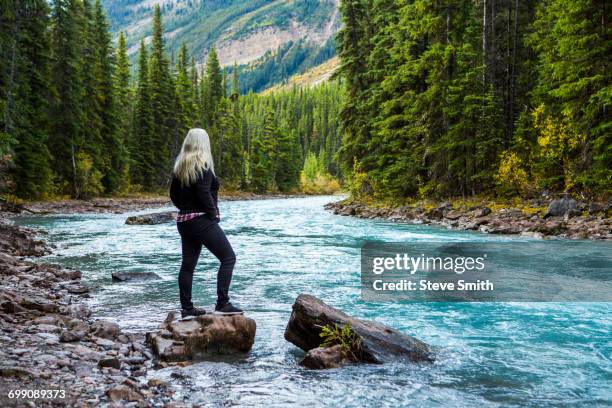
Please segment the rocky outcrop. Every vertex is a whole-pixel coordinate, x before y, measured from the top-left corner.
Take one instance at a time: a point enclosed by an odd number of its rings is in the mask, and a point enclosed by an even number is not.
[[[141,281],[154,280],[161,279],[158,275],[152,272],[114,272],[110,275],[112,275],[112,280],[117,282],[134,281]]]
[[[209,314],[192,318],[188,320],[175,320],[175,314],[171,311],[159,331],[147,334],[147,340],[157,356],[165,361],[177,361],[200,360],[213,356],[225,354],[245,353],[251,350],[255,338],[256,324],[254,320],[243,315],[223,316]]]
[[[292,313],[284,334],[285,339],[308,353],[301,364],[314,368],[328,367],[337,365],[343,361],[343,357],[337,348],[332,350],[319,350],[322,340],[320,335],[324,326],[335,325],[342,327],[348,323],[361,346],[359,352],[353,355],[359,362],[374,363],[383,363],[392,361],[403,360],[414,362],[432,362],[434,358],[430,346],[416,339],[377,322],[362,320],[352,317],[326,304],[317,298],[307,294],[299,294],[292,308]]]
[[[336,214],[372,219],[383,219],[395,222],[422,224],[435,224],[458,229],[479,231],[484,233],[521,235],[534,238],[556,237],[612,240],[612,221],[609,217],[609,205],[589,205],[589,215],[584,215],[579,211],[585,206],[572,199],[553,200],[543,217],[539,209],[543,203],[536,202],[525,211],[515,208],[504,208],[494,211],[485,205],[462,208],[454,208],[448,203],[428,209],[419,204],[394,208],[373,207],[357,202],[343,201],[326,204],[325,208]]]
[[[177,213],[178,212],[170,211],[168,212],[163,212],[155,213],[133,216],[128,217],[125,223],[129,225],[152,225],[161,224],[173,221],[176,219]]]

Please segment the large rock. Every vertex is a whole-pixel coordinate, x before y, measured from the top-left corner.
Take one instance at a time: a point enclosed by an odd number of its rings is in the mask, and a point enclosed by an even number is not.
[[[553,200],[549,205],[546,213],[544,219],[552,216],[559,216],[561,217],[566,215],[570,217],[581,214],[583,204],[571,198],[563,198],[561,199]]]
[[[326,304],[317,298],[307,294],[300,294],[294,303],[292,313],[284,334],[285,339],[307,352],[320,347],[321,339],[320,334],[323,326],[337,324],[340,328],[348,322],[353,332],[357,335],[361,342],[362,348],[360,355],[360,362],[381,363],[400,360],[407,360],[413,362],[433,362],[433,355],[428,345],[412,337],[406,335],[396,330],[377,322],[356,319]]]
[[[341,344],[328,347],[319,347],[309,350],[299,364],[310,369],[321,369],[334,368],[339,366],[345,362],[350,361],[343,353]]]
[[[133,216],[128,217],[126,220],[126,224],[131,225],[152,225],[165,223],[173,221],[176,219],[177,213],[173,211],[163,212],[155,213]]]
[[[183,361],[199,359],[205,359],[214,355],[225,354],[244,353],[250,351],[254,342],[256,330],[256,324],[253,319],[240,315],[231,316],[205,315],[196,317],[189,320],[174,320],[174,314],[170,313],[166,319],[160,331],[153,333],[147,333],[147,340],[157,356],[166,361]]]
[[[112,280],[117,282],[132,281],[137,281],[154,280],[161,279],[158,275],[152,272],[112,272]]]

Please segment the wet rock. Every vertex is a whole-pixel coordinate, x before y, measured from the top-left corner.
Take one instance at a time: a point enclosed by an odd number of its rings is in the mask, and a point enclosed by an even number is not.
[[[360,340],[362,347],[360,358],[361,362],[381,363],[403,359],[415,362],[423,361],[428,362],[433,361],[433,355],[428,345],[416,339],[377,322],[356,319],[326,304],[316,297],[302,293],[297,298],[293,306],[293,310],[285,331],[285,339],[305,351],[309,351],[319,347],[321,343],[320,334],[323,326],[336,324],[341,327],[349,322],[352,330]]]
[[[112,340],[120,334],[120,329],[118,324],[109,321],[103,320],[96,320],[91,326],[91,331],[95,336],[106,339]]]
[[[7,301],[2,303],[2,308],[5,312],[10,314],[17,313],[21,313],[26,311],[27,309],[16,303],[11,301]]]
[[[132,281],[137,281],[154,280],[161,279],[158,275],[152,272],[112,272],[112,280],[117,282]]]
[[[35,371],[28,369],[16,366],[0,366],[0,378],[13,377],[21,378],[22,377],[36,377],[39,375]]]
[[[177,213],[173,211],[169,212],[163,212],[148,214],[127,217],[126,224],[131,225],[153,225],[165,223],[173,221],[176,219]]]
[[[84,294],[89,292],[89,290],[85,285],[79,284],[70,284],[64,286],[69,293],[74,294]]]
[[[144,401],[144,396],[139,392],[133,388],[123,384],[121,384],[107,390],[106,394],[111,401],[118,401],[122,400],[131,401]]]
[[[81,340],[85,337],[86,333],[82,331],[78,331],[74,330],[76,331],[65,331],[61,333],[60,338],[60,342],[77,342]]]
[[[329,347],[319,347],[309,350],[299,364],[307,368],[314,369],[325,369],[338,367],[344,363],[349,361],[343,354],[341,344]]]
[[[577,201],[571,198],[563,198],[561,199],[553,200],[549,205],[544,218],[547,218],[553,216],[563,217],[567,215],[569,217],[580,215],[583,205]]]
[[[103,368],[107,367],[114,368],[119,370],[121,367],[121,362],[116,358],[104,358],[106,359],[101,359],[98,363],[98,367]]]
[[[67,306],[63,309],[63,313],[77,318],[85,318],[90,316],[92,311],[83,304],[73,304],[68,306]]]
[[[205,359],[212,355],[242,353],[250,351],[254,342],[256,327],[255,321],[242,315],[230,316],[204,315],[189,320],[179,321],[171,321],[164,324],[160,331],[147,334],[147,341],[152,347],[155,354],[165,361],[183,361],[197,359]],[[164,331],[171,333],[171,339],[166,335]]]

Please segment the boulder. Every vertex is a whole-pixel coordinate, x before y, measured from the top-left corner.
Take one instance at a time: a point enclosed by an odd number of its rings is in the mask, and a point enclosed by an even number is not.
[[[163,212],[132,216],[128,217],[125,223],[129,225],[153,225],[165,223],[173,221],[176,219],[177,213],[173,211]]]
[[[243,353],[250,351],[254,342],[256,330],[256,324],[254,320],[243,315],[226,316],[208,315],[197,316],[189,320],[183,320],[175,321],[173,312],[166,318],[159,332],[147,333],[147,341],[157,356],[166,361],[183,361],[205,359],[213,355]]]
[[[562,217],[566,215],[570,217],[581,214],[583,204],[571,198],[563,198],[561,199],[553,200],[549,205],[546,213],[544,219],[552,216],[557,216]]]
[[[476,218],[484,217],[488,215],[492,212],[490,208],[488,207],[481,207],[483,208],[476,209],[474,212],[473,216]]]
[[[305,357],[301,360],[299,364],[310,369],[320,369],[335,368],[348,361],[349,361],[342,352],[342,345],[335,345],[330,347],[319,347],[312,349],[306,353]]]
[[[117,323],[104,320],[96,320],[91,326],[91,330],[92,334],[98,337],[110,340],[113,340],[116,336],[120,334],[120,329]]]
[[[139,281],[152,280],[161,279],[158,275],[152,272],[112,272],[112,280],[117,282],[132,281]]]
[[[140,401],[145,400],[143,396],[140,392],[133,388],[123,384],[121,384],[106,390],[106,394],[111,401],[118,401],[122,400],[131,401]]]
[[[284,334],[285,339],[307,352],[320,347],[322,340],[320,336],[323,326],[337,324],[340,328],[349,322],[353,332],[360,340],[362,349],[359,353],[360,362],[379,363],[401,360],[416,362],[432,362],[434,358],[430,347],[417,339],[377,322],[362,320],[350,316],[326,304],[316,297],[306,294],[299,294],[292,308],[292,313]],[[320,355],[322,351],[315,351],[315,356]],[[324,358],[318,357],[318,360],[326,360],[328,356]],[[310,359],[315,357],[311,354]]]

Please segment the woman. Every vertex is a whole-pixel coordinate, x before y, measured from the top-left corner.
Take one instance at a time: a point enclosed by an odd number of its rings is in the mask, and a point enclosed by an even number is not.
[[[183,318],[206,314],[204,309],[194,307],[191,299],[193,275],[203,245],[221,261],[217,276],[217,300],[214,313],[226,315],[242,314],[243,312],[230,303],[228,292],[236,259],[234,252],[223,231],[218,224],[220,218],[217,200],[219,183],[215,175],[209,136],[205,130],[197,128],[189,131],[174,165],[170,194],[172,202],[180,210],[177,219],[177,227],[181,237],[182,251],[182,262],[178,279],[181,305]]]

